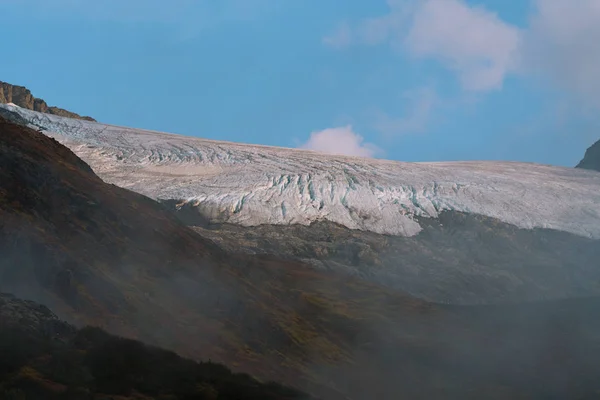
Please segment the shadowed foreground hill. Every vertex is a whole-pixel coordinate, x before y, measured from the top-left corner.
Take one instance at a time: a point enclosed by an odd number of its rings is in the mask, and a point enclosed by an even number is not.
[[[597,298],[497,307],[447,307],[424,302],[383,287],[343,275],[317,271],[300,263],[263,256],[236,256],[225,251],[180,223],[170,211],[148,198],[102,182],[89,167],[66,148],[41,133],[0,120],[0,289],[47,305],[61,317],[78,326],[95,325],[117,334],[167,348],[189,357],[216,361],[264,380],[276,380],[328,399],[382,400],[411,399],[591,399],[600,397],[600,302]]]
[[[0,266],[0,289],[37,301],[52,308],[61,317],[80,326],[88,324],[101,326],[115,333],[161,345],[191,356],[224,362],[262,377],[271,377],[300,383],[297,367],[291,362],[305,352],[288,337],[288,325],[294,323],[285,304],[276,303],[270,294],[254,287],[261,275],[271,276],[277,285],[278,264],[257,259],[242,260],[229,257],[215,246],[178,222],[172,214],[157,203],[143,196],[102,182],[88,166],[62,145],[38,132],[17,126],[0,119]],[[259,331],[264,330],[277,339],[265,345],[269,338]],[[289,358],[290,365],[279,365]],[[254,342],[251,347],[246,344],[251,338]]]
[[[234,374],[224,366],[212,363],[199,363],[181,358],[174,353],[145,345],[137,341],[112,336],[97,328],[89,327],[79,330],[59,320],[45,307],[0,293],[0,399],[68,399],[72,400],[95,399],[110,399],[109,395],[118,396],[120,400],[157,398],[162,400],[183,399],[213,400],[222,399],[291,400],[296,399],[311,400],[308,396],[295,390],[283,387],[274,383],[263,384],[244,374]]]

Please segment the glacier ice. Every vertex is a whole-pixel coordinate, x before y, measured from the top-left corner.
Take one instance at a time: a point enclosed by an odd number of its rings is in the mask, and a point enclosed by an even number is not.
[[[103,180],[157,199],[174,199],[196,206],[199,212],[211,221],[253,226],[263,224],[307,224],[319,220],[327,220],[352,228],[384,234],[410,236],[417,234],[421,229],[415,217],[436,217],[441,211],[452,210],[483,215],[524,228],[549,228],[600,239],[600,173],[561,167],[513,162],[449,162],[413,163],[330,155],[304,150],[224,142],[153,131],[115,126],[45,114],[6,105],[0,105],[22,116],[31,124],[68,147],[89,164]]]

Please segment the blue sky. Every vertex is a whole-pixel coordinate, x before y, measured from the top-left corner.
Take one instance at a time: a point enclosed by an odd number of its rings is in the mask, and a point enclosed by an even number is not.
[[[0,80],[27,86],[36,95],[55,105],[94,117],[103,122],[223,140],[313,149],[407,161],[463,160],[516,160],[571,166],[578,162],[586,148],[600,137],[600,2],[593,0],[555,0],[169,0],[107,0],[100,2],[81,0],[0,0],[5,35]]]

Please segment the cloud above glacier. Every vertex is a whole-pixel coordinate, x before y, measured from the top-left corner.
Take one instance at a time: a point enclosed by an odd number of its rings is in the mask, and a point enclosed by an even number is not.
[[[325,129],[320,131],[316,131],[311,134],[307,142],[300,146],[300,148],[322,152],[330,154],[341,155],[367,157],[374,157],[382,152],[380,148],[373,144],[364,142],[364,138],[360,135],[354,132],[351,125]]]
[[[515,55],[519,48],[520,38],[519,29],[504,22],[494,13],[478,6],[471,7],[461,0],[424,0],[419,2],[408,0],[388,0],[389,13],[380,17],[366,19],[360,22],[353,33],[346,25],[341,25],[336,33],[326,43],[336,47],[347,47],[353,34],[359,43],[370,45],[388,43],[395,49],[407,51],[417,59],[433,59],[438,60],[458,75],[464,88],[469,90],[480,91],[500,88],[507,73],[515,67],[514,63]]]
[[[521,66],[527,74],[537,76],[556,87],[573,93],[585,104],[593,108],[600,108],[600,51],[598,45],[600,41],[600,2],[596,0],[579,0],[575,3],[564,0],[535,0],[535,12],[530,16],[529,27],[523,34],[523,45],[521,49],[520,60]]]
[[[422,3],[415,11],[411,27],[403,42],[413,56],[424,58],[438,59],[459,76],[462,85],[466,90],[481,91],[501,88],[505,76],[515,67],[514,58],[519,48],[520,34],[518,29],[502,21],[493,13],[481,7],[471,7],[459,0],[429,0]]]
[[[404,52],[416,60],[435,60],[455,74],[463,89],[467,91],[482,92],[501,89],[507,77],[517,75],[537,79],[574,94],[589,105],[600,108],[600,52],[597,47],[600,37],[600,2],[596,0],[580,0],[576,4],[567,0],[533,0],[530,14],[526,26],[520,27],[503,20],[494,12],[480,5],[462,0],[388,0],[388,12],[384,15],[364,19],[353,24],[343,24],[323,43],[338,49],[355,45],[374,45],[387,44],[394,50]]]
[[[423,133],[431,122],[433,110],[439,105],[440,101],[438,94],[433,87],[423,87],[413,90],[405,91],[402,96],[405,111],[403,116],[398,117],[390,114],[378,109],[373,112],[374,116],[374,128],[378,131],[389,137],[395,137],[407,134],[416,134]]]

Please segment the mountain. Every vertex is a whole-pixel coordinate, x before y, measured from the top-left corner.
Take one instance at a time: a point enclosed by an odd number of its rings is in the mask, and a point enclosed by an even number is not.
[[[591,170],[600,171],[600,141],[594,143],[591,147],[586,150],[584,157],[576,167],[577,168],[589,169]]]
[[[226,250],[232,243],[216,244],[182,224],[167,207],[134,192],[104,182],[70,150],[48,136],[0,118],[0,255],[0,290],[40,302],[77,327],[93,325],[122,336],[166,348],[188,357],[224,363],[235,371],[249,373],[263,380],[276,380],[326,399],[490,399],[595,398],[600,380],[600,300],[589,298],[498,306],[452,306],[429,303],[395,290],[341,273],[320,270],[292,260],[263,255],[236,254]],[[49,385],[65,383],[47,375],[48,352],[17,376]],[[72,371],[82,348],[76,347],[76,353],[51,367],[56,371]],[[117,353],[140,348],[129,342]],[[0,315],[0,330],[5,330],[7,317]],[[168,379],[160,375],[152,380]]]
[[[272,300],[278,295],[262,285],[270,285],[283,291],[284,281],[293,280],[310,289],[313,277],[297,266],[254,258],[240,259],[230,256],[180,223],[169,210],[141,195],[105,183],[82,161],[58,142],[39,133],[0,119],[0,275],[0,290],[37,301],[52,308],[59,316],[77,325],[99,325],[115,333],[179,351],[191,357],[210,358],[256,375],[320,389],[317,383],[302,383],[307,374],[299,374],[298,368],[306,368],[303,356],[331,342],[294,341],[292,336],[321,327],[306,323],[303,318],[308,309],[293,313],[294,301],[302,303],[298,293],[280,304]],[[332,348],[310,362],[333,357],[340,348],[334,343]],[[324,280],[324,289],[334,284],[334,280]],[[269,348],[265,347],[263,340],[269,340]]]
[[[342,273],[429,301],[457,304],[498,304],[600,294],[600,271],[593,266],[600,255],[600,176],[592,171],[514,162],[408,163],[328,155],[308,151],[222,142],[75,120],[4,106],[0,111],[7,118],[43,131],[74,151],[105,181],[156,199],[175,212],[180,220],[229,254],[268,255],[303,264],[312,271]]]
[[[137,341],[113,336],[97,328],[89,327],[80,330],[60,320],[48,308],[30,301],[24,301],[7,294],[0,293],[0,347],[2,355],[0,359],[0,397],[4,399],[107,399],[110,394],[123,399],[156,398],[161,399],[231,399],[310,400],[309,395],[272,383],[261,383],[244,374],[234,374],[224,366],[212,363],[199,363],[181,358],[174,353],[145,345]]]
[[[13,85],[5,82],[0,81],[0,104],[12,104],[22,108],[39,112],[75,119],[80,119],[90,121],[95,121],[94,119],[88,116],[81,116],[75,113],[57,107],[49,106],[47,104],[44,100],[34,97],[26,87]]]

